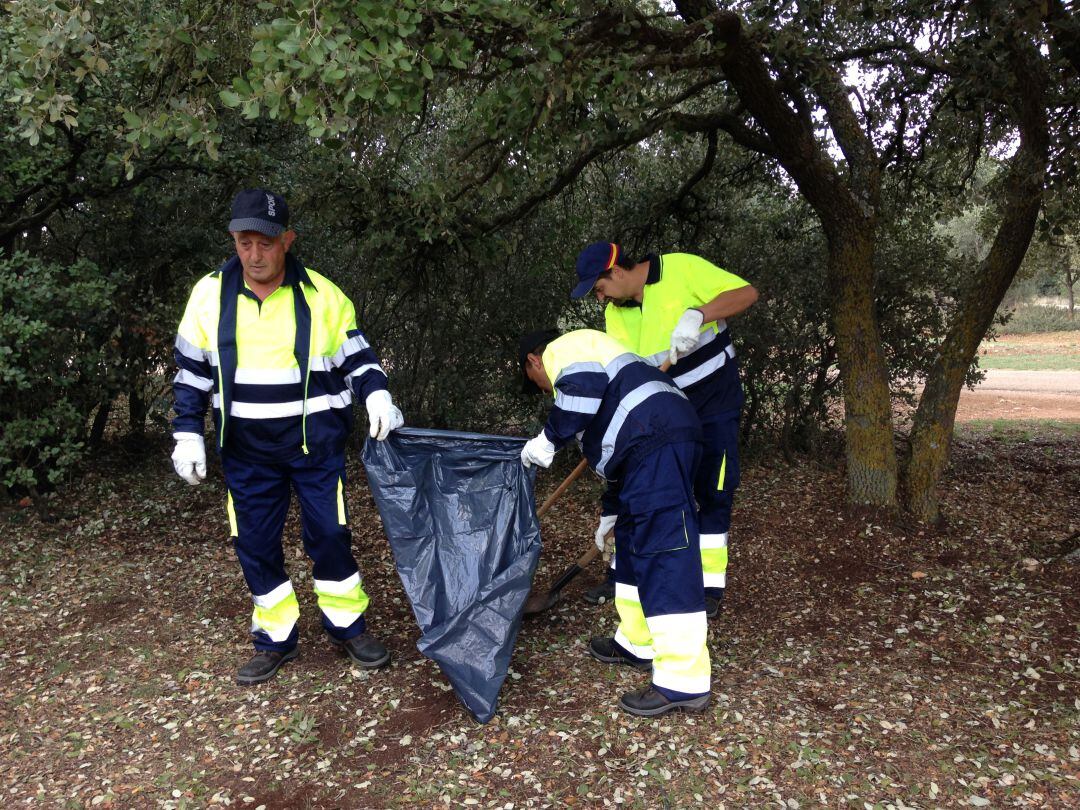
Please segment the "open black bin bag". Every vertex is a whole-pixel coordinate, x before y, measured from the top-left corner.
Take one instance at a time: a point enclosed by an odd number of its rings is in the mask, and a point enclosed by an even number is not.
[[[535,468],[526,469],[519,460],[524,439],[425,429],[405,428],[392,432],[385,441],[366,440],[362,458],[400,576],[422,633],[417,648],[439,665],[468,711],[480,722],[486,723],[495,715],[498,693],[505,678],[541,548],[533,491]]]

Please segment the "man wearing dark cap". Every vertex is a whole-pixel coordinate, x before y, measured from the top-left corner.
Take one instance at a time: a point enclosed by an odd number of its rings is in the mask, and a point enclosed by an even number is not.
[[[658,367],[667,359],[672,363],[668,375],[694,406],[703,428],[703,456],[693,485],[699,512],[701,549],[708,617],[716,617],[726,587],[727,549],[733,495],[739,483],[738,432],[743,396],[727,319],[741,314],[757,300],[757,291],[744,280],[695,255],[680,253],[647,256],[641,261],[632,261],[617,243],[596,242],[583,249],[575,262],[578,282],[570,294],[575,300],[592,292],[605,307],[606,332],[630,350]],[[588,601],[598,602],[611,597],[613,580],[609,580],[586,594]],[[600,521],[611,520],[605,512]]]
[[[372,437],[381,440],[404,422],[387,389],[387,376],[357,324],[353,304],[329,279],[303,266],[289,250],[297,234],[288,228],[289,210],[283,197],[264,189],[247,189],[235,196],[229,227],[237,255],[196,283],[179,326],[174,354],[179,370],[174,381],[174,468],[189,484],[197,484],[207,475],[203,433],[205,413],[212,404],[217,443],[227,488],[227,513],[236,551],[254,602],[251,631],[256,653],[238,672],[237,682],[250,685],[271,679],[283,663],[297,656],[299,606],[285,567],[281,540],[292,488],[300,501],[303,545],[314,563],[314,588],[328,638],[361,667],[376,668],[389,662],[387,647],[367,633],[364,614],[369,603],[352,550],[345,498],[345,443],[352,426],[354,397],[365,401]]]
[[[530,334],[520,344],[522,370],[528,390],[554,393],[554,403],[542,431],[522,447],[523,464],[549,467],[557,450],[576,437],[590,466],[609,482],[603,499],[605,511],[615,516],[616,604],[620,621],[614,636],[591,638],[588,653],[603,662],[652,672],[649,686],[623,694],[618,705],[633,715],[655,716],[678,710],[700,712],[710,700],[710,672],[701,559],[692,484],[700,451],[698,418],[685,396],[666,375],[601,331],[580,330],[561,335],[553,330]]]

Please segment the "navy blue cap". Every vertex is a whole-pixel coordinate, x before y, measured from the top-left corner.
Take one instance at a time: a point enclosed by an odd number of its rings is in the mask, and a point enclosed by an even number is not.
[[[579,253],[576,263],[576,271],[579,281],[571,293],[571,299],[577,299],[583,297],[591,291],[600,275],[618,264],[623,267],[624,255],[619,244],[607,242],[597,242],[589,245]]]
[[[522,392],[528,394],[537,394],[542,393],[538,386],[527,377],[526,370],[527,356],[536,352],[538,348],[547,344],[560,336],[560,332],[556,329],[542,329],[530,333],[522,337],[519,342],[519,364],[523,379]]]
[[[265,189],[244,189],[238,193],[232,202],[232,217],[228,227],[229,232],[255,231],[275,238],[287,229],[289,214],[287,205],[283,197]]]

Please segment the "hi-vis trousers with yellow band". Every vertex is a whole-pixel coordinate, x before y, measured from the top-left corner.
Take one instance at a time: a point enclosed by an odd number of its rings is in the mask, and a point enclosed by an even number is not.
[[[345,459],[343,450],[315,457],[303,455],[291,461],[273,464],[248,462],[223,454],[222,465],[228,491],[228,517],[236,551],[254,602],[251,629],[255,649],[287,652],[297,645],[299,608],[293,587],[285,568],[282,535],[292,490],[299,498],[303,545],[313,564],[314,587],[325,630],[336,640],[343,641],[365,632],[364,613],[370,600],[362,587],[358,566],[353,555],[344,499]]]
[[[706,596],[722,598],[726,587],[728,555],[728,538],[734,494],[740,483],[740,472],[738,454],[738,437],[740,410],[735,409],[702,418],[703,444],[702,457],[694,479],[694,494],[698,508],[702,566]]]
[[[722,599],[726,588],[728,560],[728,538],[734,494],[740,483],[740,473],[738,451],[738,434],[741,409],[733,409],[704,419],[702,423],[703,433],[702,456],[694,478],[694,496],[698,509],[702,569],[706,596]],[[617,555],[612,555],[608,576],[613,579]]]
[[[710,692],[710,662],[706,644],[707,626],[696,513],[691,486],[701,448],[696,442],[678,442],[658,448],[623,465],[619,512],[615,527],[615,604],[620,621],[613,640],[629,658],[652,661],[652,686],[670,699],[686,699]]]

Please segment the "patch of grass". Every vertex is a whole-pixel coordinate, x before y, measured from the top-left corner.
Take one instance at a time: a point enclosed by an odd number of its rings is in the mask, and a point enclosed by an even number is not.
[[[1038,354],[1010,356],[985,354],[979,357],[979,367],[985,369],[1032,370],[1080,370],[1080,354]]]
[[[957,437],[967,439],[988,437],[1009,443],[1028,442],[1036,438],[1055,440],[1067,439],[1080,437],[1080,421],[1019,419],[1015,420],[997,418],[999,419],[979,419],[957,424],[954,432]]]

